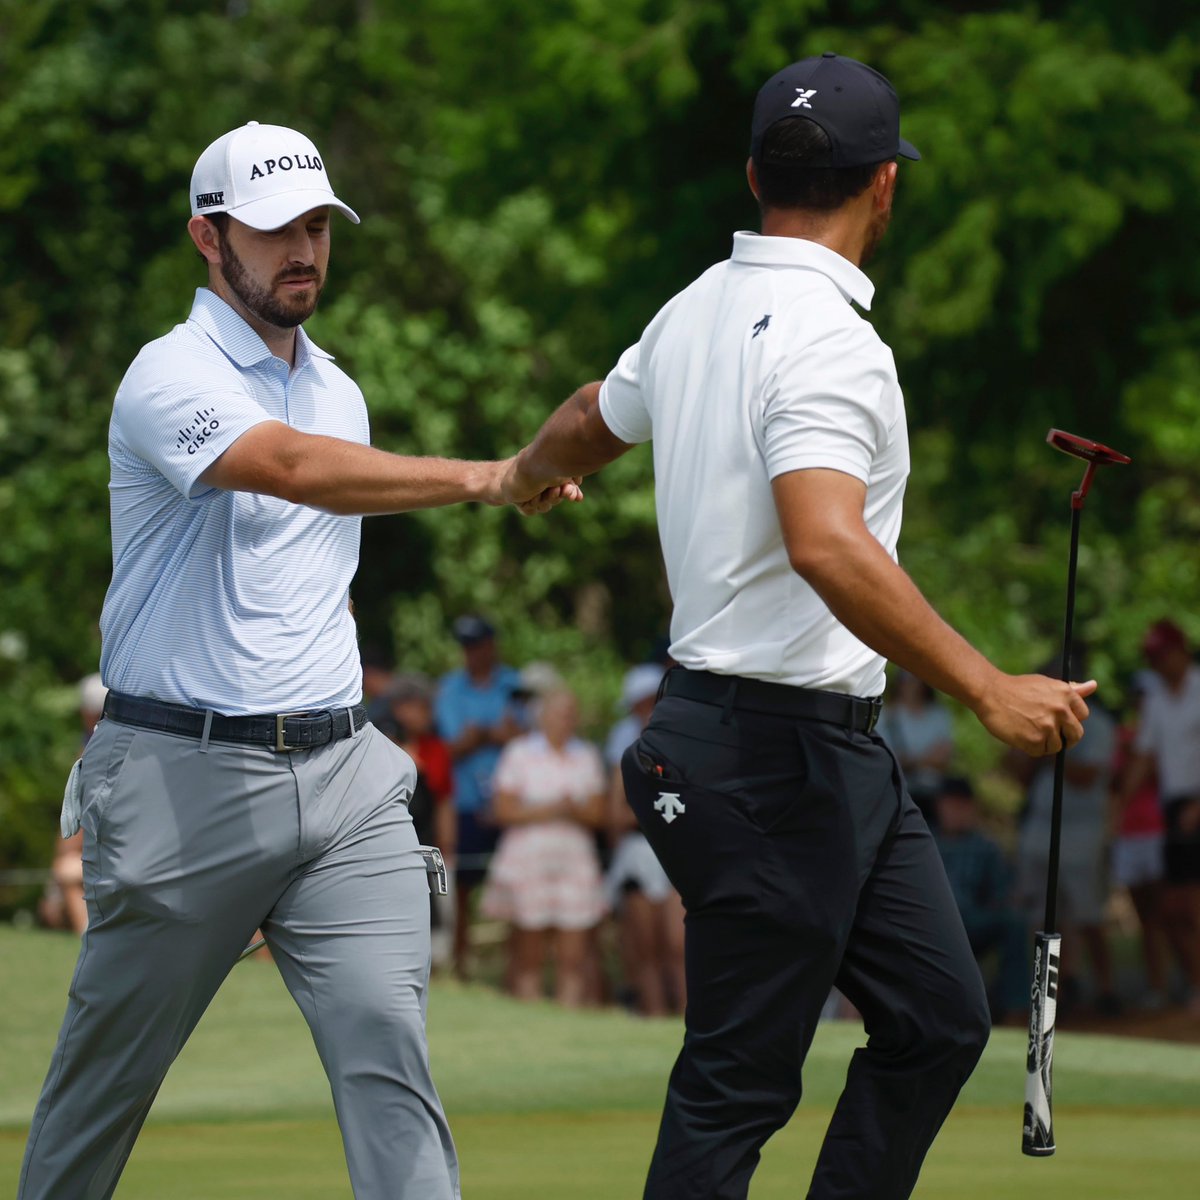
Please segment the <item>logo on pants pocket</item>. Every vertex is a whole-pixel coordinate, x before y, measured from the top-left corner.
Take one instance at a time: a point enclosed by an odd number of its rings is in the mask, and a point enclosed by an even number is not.
[[[686,813],[686,806],[681,802],[679,793],[660,793],[654,804],[654,809],[660,813],[666,823],[670,824],[681,814]]]

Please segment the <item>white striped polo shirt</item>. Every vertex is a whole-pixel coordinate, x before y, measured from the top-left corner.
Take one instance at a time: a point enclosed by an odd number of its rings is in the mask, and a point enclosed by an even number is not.
[[[272,354],[258,334],[215,293],[200,287],[188,320],[141,350],[117,390],[109,435],[113,576],[102,611],[102,677],[116,691],[238,715],[345,706],[360,700],[362,676],[355,624],[348,607],[349,586],[358,564],[361,518],[336,516],[266,495],[207,488],[197,479],[239,436],[262,421],[279,420],[306,432],[367,444],[370,432],[363,396],[355,383],[298,328],[294,368]]]

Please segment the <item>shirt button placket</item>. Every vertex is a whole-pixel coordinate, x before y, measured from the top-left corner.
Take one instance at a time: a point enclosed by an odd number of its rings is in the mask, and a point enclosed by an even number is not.
[[[290,373],[287,362],[276,358],[276,373],[279,378],[283,399],[284,421],[290,425]]]

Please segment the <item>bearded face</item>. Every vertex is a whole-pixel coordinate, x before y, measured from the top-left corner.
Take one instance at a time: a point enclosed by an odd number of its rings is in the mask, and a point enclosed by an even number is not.
[[[324,276],[317,265],[292,265],[267,274],[255,271],[237,253],[229,237],[222,237],[220,244],[220,261],[222,273],[229,287],[250,313],[266,323],[281,328],[295,328],[309,318],[316,309],[324,284]]]

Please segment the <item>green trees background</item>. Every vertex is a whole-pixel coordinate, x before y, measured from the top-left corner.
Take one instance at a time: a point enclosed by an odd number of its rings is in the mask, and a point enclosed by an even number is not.
[[[1011,5],[913,0],[321,0],[0,0],[0,866],[45,856],[63,772],[77,743],[72,682],[98,662],[97,619],[108,575],[105,432],[113,390],[138,347],[184,317],[202,274],[186,236],[187,184],[198,151],[227,129],[255,118],[309,131],[364,225],[336,224],[330,287],[310,330],[364,386],[378,444],[395,451],[489,457],[513,452],[574,385],[602,375],[663,301],[728,250],[731,232],[757,222],[742,174],[751,101],[759,83],[786,61],[832,47],[875,64],[895,82],[921,163],[903,165],[894,225],[871,272],[879,288],[872,320],[894,348],[909,406],[915,457],[902,559],[944,613],[1005,667],[1026,670],[1052,653],[1059,631],[1068,498],[1079,472],[1042,444],[1047,427],[1059,425],[1127,449],[1135,466],[1105,476],[1086,513],[1079,618],[1108,691],[1133,667],[1144,624],[1169,612],[1200,637],[1200,14],[1189,5],[1086,0]],[[623,662],[643,655],[669,613],[655,535],[649,455],[642,448],[591,482],[586,503],[533,522],[507,512],[466,508],[367,521],[355,597],[364,639],[391,647],[402,664],[439,670],[453,658],[446,619],[477,607],[497,617],[512,659],[550,658],[565,665],[601,717]]]

